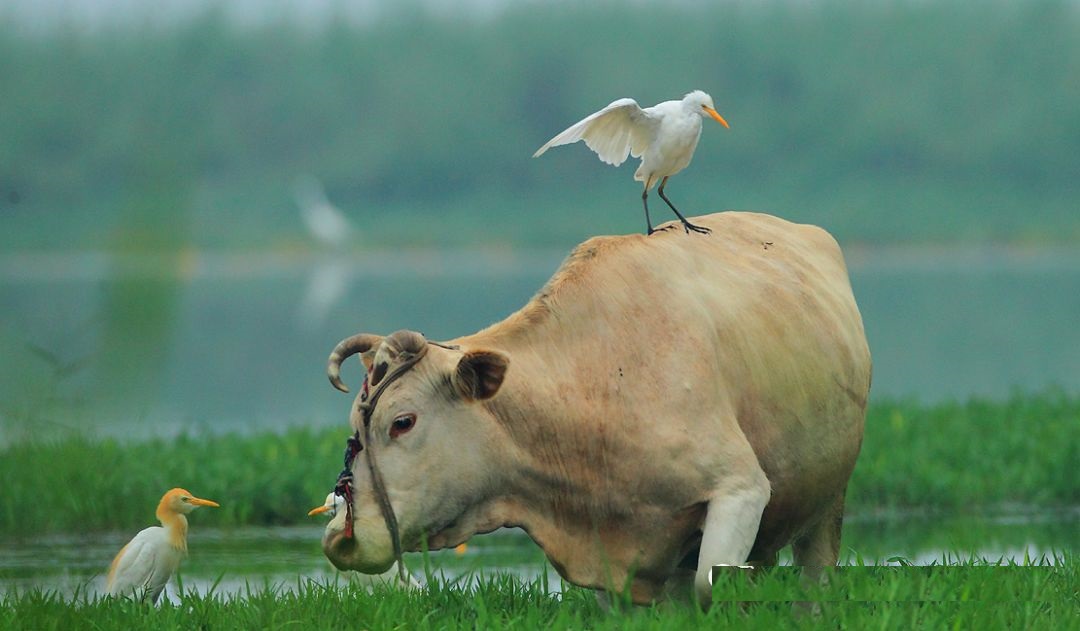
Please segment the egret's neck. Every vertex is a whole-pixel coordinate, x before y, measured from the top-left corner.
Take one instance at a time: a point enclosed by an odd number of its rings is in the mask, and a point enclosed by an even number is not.
[[[187,552],[187,543],[186,539],[188,528],[188,522],[186,516],[171,510],[159,507],[156,515],[164,528],[165,528],[168,539],[171,545],[178,550],[185,553]]]

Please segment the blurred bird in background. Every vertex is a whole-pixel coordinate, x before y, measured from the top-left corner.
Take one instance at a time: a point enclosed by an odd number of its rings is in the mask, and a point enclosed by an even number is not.
[[[348,242],[352,230],[348,220],[340,210],[330,202],[321,183],[312,175],[298,177],[294,186],[294,194],[296,202],[300,209],[302,219],[309,233],[322,244],[334,249],[343,248]]]
[[[342,211],[330,202],[321,183],[313,176],[307,175],[297,179],[294,186],[294,197],[301,214],[301,218],[308,232],[321,246],[322,251],[310,276],[304,296],[298,308],[297,316],[301,327],[309,331],[317,329],[325,320],[326,316],[345,293],[351,278],[350,263],[342,256],[353,236],[352,227]]]

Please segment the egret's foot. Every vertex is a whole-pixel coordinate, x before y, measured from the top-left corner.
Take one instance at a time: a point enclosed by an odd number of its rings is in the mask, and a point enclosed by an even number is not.
[[[651,236],[653,234],[657,232],[664,232],[673,228],[674,228],[674,224],[669,224],[662,227],[656,228],[651,228],[647,234],[647,236]]]
[[[681,220],[685,231],[688,235],[691,231],[703,234],[711,234],[711,229],[706,227],[693,224],[685,220]]]

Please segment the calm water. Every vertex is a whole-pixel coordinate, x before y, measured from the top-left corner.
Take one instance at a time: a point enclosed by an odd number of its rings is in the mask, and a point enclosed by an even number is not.
[[[565,252],[495,251],[396,251],[341,258],[318,258],[309,254],[219,255],[192,252],[161,260],[110,259],[106,254],[0,256],[0,401],[0,431],[49,432],[65,427],[162,435],[184,430],[273,428],[294,424],[344,424],[348,401],[327,385],[323,372],[326,354],[338,340],[357,331],[386,332],[411,327],[439,340],[470,332],[501,319],[523,304],[557,268]],[[1080,251],[1001,249],[881,250],[848,248],[848,263],[874,357],[873,397],[912,396],[925,401],[976,395],[1002,398],[1015,388],[1029,390],[1055,385],[1080,392]]]
[[[845,528],[845,557],[850,563],[856,551],[867,562],[882,562],[899,555],[919,564],[973,556],[994,560],[1001,558],[1023,561],[1025,554],[1035,558],[1076,548],[1080,541],[1080,508],[1061,512],[1015,513],[996,517],[850,517]],[[372,579],[358,575],[338,573],[322,555],[320,545],[322,527],[254,528],[220,531],[194,523],[189,540],[189,557],[180,568],[184,589],[205,592],[212,588],[218,593],[240,593],[268,585],[290,590],[308,579],[324,582]],[[133,533],[109,533],[83,537],[68,535],[26,540],[0,540],[0,593],[42,588],[69,594],[76,592],[94,594],[104,591],[104,575],[112,557]],[[433,573],[449,579],[474,580],[479,573],[508,572],[532,579],[546,572],[551,586],[558,588],[560,580],[539,549],[519,530],[504,530],[472,539],[463,555],[450,550],[430,554],[429,563]],[[420,554],[406,555],[406,565],[418,581],[424,582],[424,560]],[[177,584],[174,579],[165,593],[175,599]]]

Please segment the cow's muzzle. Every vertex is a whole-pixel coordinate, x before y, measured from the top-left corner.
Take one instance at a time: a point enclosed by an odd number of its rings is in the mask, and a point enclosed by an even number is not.
[[[393,549],[388,540],[381,545],[376,541],[367,540],[359,533],[354,533],[354,537],[346,537],[340,526],[335,529],[333,524],[327,527],[322,542],[324,554],[337,569],[345,571],[357,571],[367,574],[380,574],[390,569],[394,562]]]

